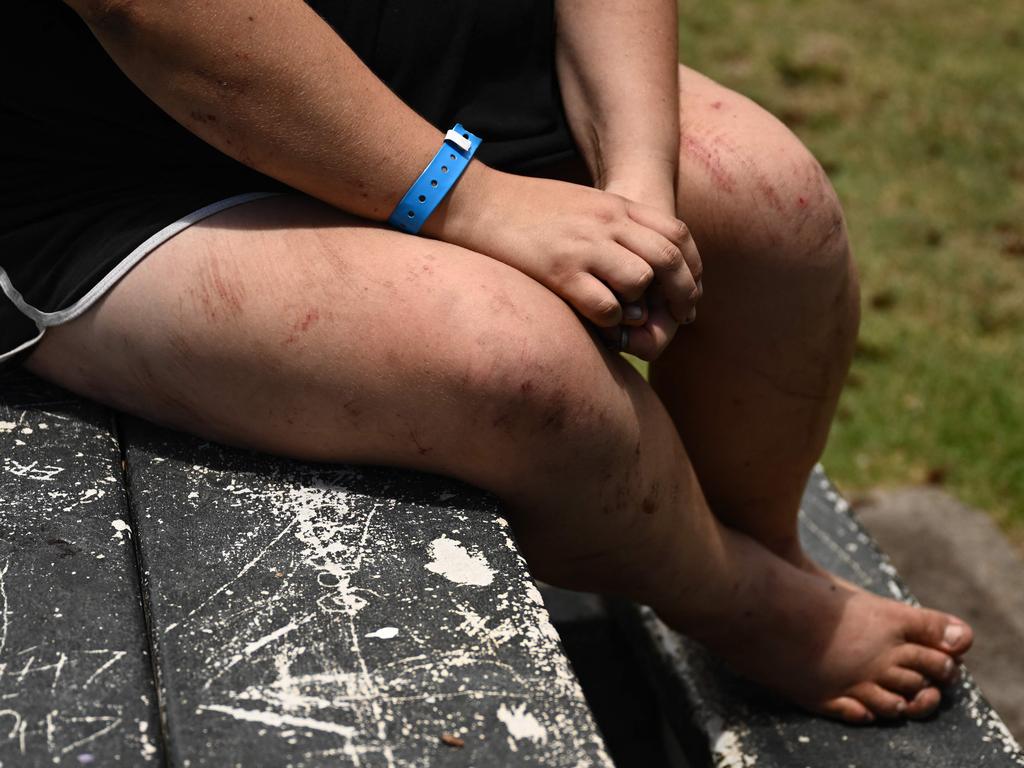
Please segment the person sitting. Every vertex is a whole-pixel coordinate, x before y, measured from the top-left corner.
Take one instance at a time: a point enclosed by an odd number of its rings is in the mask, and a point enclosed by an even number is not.
[[[858,324],[858,285],[840,204],[821,166],[784,126],[760,107],[677,61],[677,11],[671,1],[309,2],[173,4],[144,0],[15,0],[2,33],[6,140],[2,147],[0,357],[83,396],[196,436],[304,460],[391,465],[449,475],[500,497],[533,574],[558,586],[623,595],[651,606],[667,624],[704,644],[734,669],[809,711],[855,723],[931,714],[973,637],[958,617],[873,596],[814,565],[800,548],[796,519],[804,485],[823,448],[853,351]],[[442,147],[454,162],[429,210],[395,208]],[[648,384],[618,352],[651,361]],[[412,217],[421,228],[385,225],[391,215]]]

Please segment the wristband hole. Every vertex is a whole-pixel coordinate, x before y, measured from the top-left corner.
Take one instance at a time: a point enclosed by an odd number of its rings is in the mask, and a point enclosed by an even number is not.
[[[415,215],[413,211],[412,210],[408,210],[407,212],[407,216],[410,218],[414,218]]]
[[[442,173],[447,173],[448,171],[448,166],[444,165],[441,168]]]
[[[426,201],[426,196],[424,195],[419,195],[418,198],[419,202],[422,203]]]
[[[468,133],[463,133],[463,138],[468,139],[469,137]]]
[[[450,154],[450,158],[451,160],[455,160],[456,159],[456,155],[454,154]]]
[[[437,187],[438,183],[437,180],[431,180],[430,184],[431,184],[432,187]]]

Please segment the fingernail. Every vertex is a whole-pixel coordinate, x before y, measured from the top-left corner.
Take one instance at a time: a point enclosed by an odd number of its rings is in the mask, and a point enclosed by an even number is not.
[[[625,320],[634,321],[642,319],[643,315],[643,309],[639,305],[633,304],[629,304],[624,307],[623,314]]]
[[[866,712],[864,718],[864,722],[871,723],[875,721],[875,716],[870,712]]]
[[[684,326],[685,325],[693,323],[696,317],[696,308],[693,308],[683,322]]]
[[[902,701],[897,704],[896,709],[897,715],[903,715],[907,709],[907,705],[905,701]]]
[[[962,625],[950,623],[946,628],[944,634],[944,642],[949,646],[955,646],[963,636],[964,632]]]
[[[944,664],[943,671],[944,677],[948,678],[952,675],[954,668],[954,663],[952,659],[947,659]]]

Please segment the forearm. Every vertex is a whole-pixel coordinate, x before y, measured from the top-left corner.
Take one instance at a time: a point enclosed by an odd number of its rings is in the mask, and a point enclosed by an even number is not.
[[[300,0],[256,4],[232,0],[214,0],[204,3],[169,3],[153,0],[116,4],[69,0],[119,67],[148,96],[185,127],[225,153],[250,166],[340,208],[377,221],[387,218],[395,204],[440,146],[442,134],[416,114],[379,81],[330,27]]]
[[[678,163],[679,139],[677,47],[677,13],[674,0],[556,0],[558,35],[556,53],[559,80],[570,127],[598,185],[603,187],[614,177],[659,178],[673,184]]]

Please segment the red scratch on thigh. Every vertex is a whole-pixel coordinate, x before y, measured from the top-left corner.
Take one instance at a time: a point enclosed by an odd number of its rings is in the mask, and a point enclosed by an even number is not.
[[[242,310],[242,302],[245,294],[243,286],[238,282],[225,277],[221,272],[220,265],[216,259],[211,259],[209,263],[209,270],[210,281],[216,294],[229,314],[240,314]]]
[[[302,332],[306,332],[314,324],[319,320],[319,311],[315,308],[311,308],[306,313],[302,320],[299,323],[297,329]]]
[[[309,308],[301,318],[292,325],[291,330],[284,343],[288,345],[296,342],[301,334],[306,332],[315,324],[319,321],[320,315],[318,308]]]

